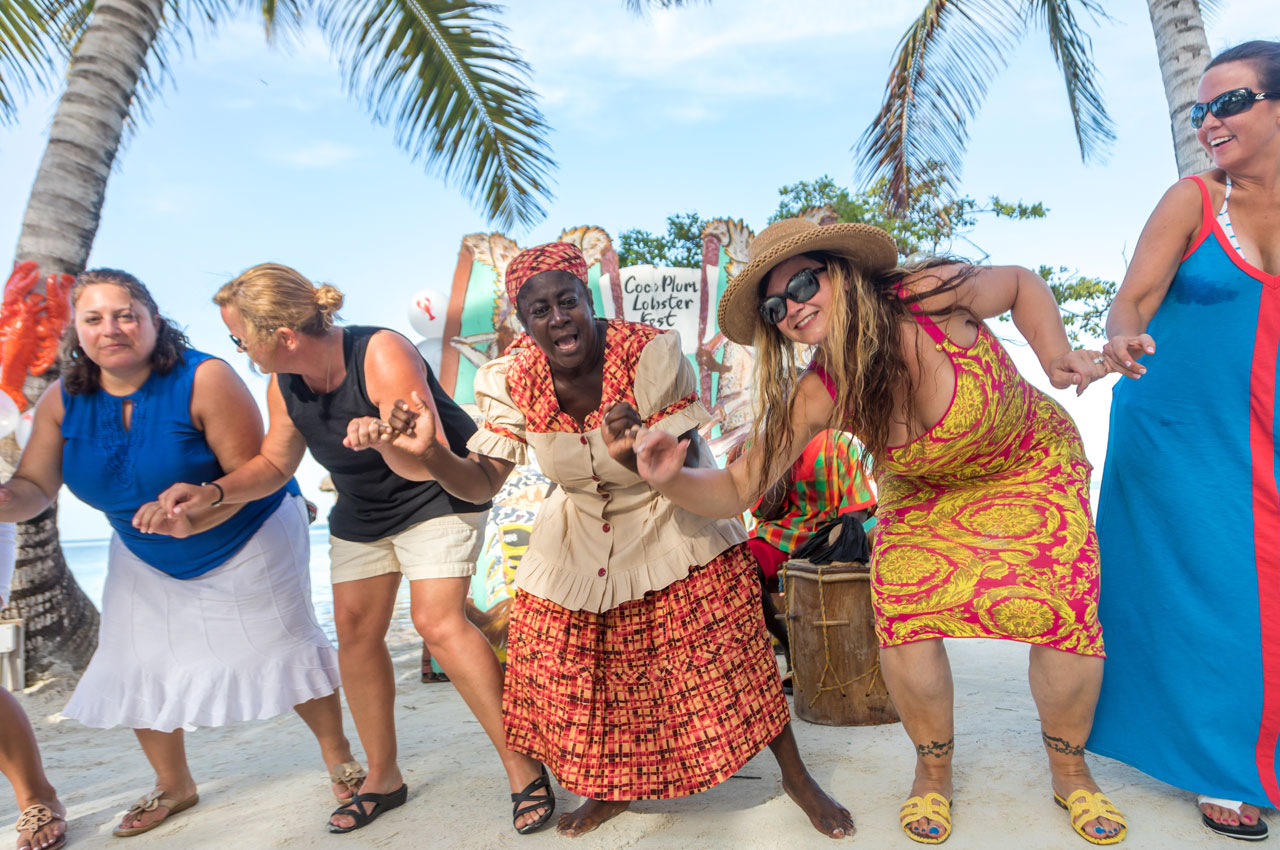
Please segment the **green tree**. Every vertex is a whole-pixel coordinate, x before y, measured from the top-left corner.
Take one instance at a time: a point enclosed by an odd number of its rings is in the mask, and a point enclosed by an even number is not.
[[[1098,86],[1090,38],[1080,19],[1109,20],[1099,0],[927,0],[922,12],[899,41],[881,108],[858,142],[860,172],[870,182],[884,179],[884,189],[895,208],[909,208],[913,180],[927,178],[927,162],[941,162],[948,177],[958,174],[968,139],[968,123],[982,106],[990,80],[1005,67],[1015,44],[1037,27],[1048,34],[1049,47],[1061,71],[1081,156],[1086,162],[1102,158],[1115,133]],[[1218,8],[1221,0],[1147,0],[1169,109],[1177,164],[1181,176],[1207,168],[1209,162],[1187,120],[1199,76],[1210,57],[1201,10]]]
[[[702,261],[702,233],[708,220],[704,220],[695,212],[669,215],[665,234],[657,235],[641,229],[625,230],[619,237],[618,257],[620,266],[649,264],[660,266],[687,268],[700,268]]]
[[[980,215],[1017,220],[1042,219],[1049,213],[1042,203],[1009,202],[992,195],[984,206],[971,197],[953,197],[948,193],[941,164],[928,163],[929,178],[912,184],[910,205],[903,213],[895,212],[884,191],[884,178],[859,193],[839,185],[828,175],[779,188],[780,203],[768,222],[796,216],[817,208],[830,207],[838,221],[873,224],[889,232],[903,255],[969,254],[977,261],[986,261],[988,254],[969,237]],[[702,232],[707,222],[695,212],[668,216],[666,232],[658,235],[638,228],[623,232],[619,238],[619,260],[621,267],[644,264],[696,268],[702,263]],[[1115,282],[1081,275],[1065,266],[1040,265],[1038,272],[1054,293],[1070,338],[1076,343],[1087,337],[1102,337],[1106,310],[1116,290]],[[955,250],[959,241],[974,250]]]
[[[527,83],[528,68],[505,37],[493,4],[466,0],[265,0],[258,6],[267,38],[289,38],[306,20],[317,20],[339,61],[349,89],[366,103],[375,121],[393,123],[397,142],[413,158],[462,189],[498,226],[527,225],[543,218],[551,162],[543,118]],[[63,50],[69,53],[64,90],[51,123],[48,143],[34,181],[17,244],[16,261],[36,260],[43,274],[77,273],[84,269],[97,229],[107,182],[128,121],[138,118],[147,97],[165,77],[170,53],[191,37],[190,21],[214,25],[255,4],[205,0],[0,0],[0,117],[12,120],[14,97],[30,86],[58,78],[49,72]],[[30,673],[37,676],[59,659],[80,667],[92,649],[97,616],[67,570],[57,538],[56,505],[19,529],[19,547],[25,554],[9,609],[33,624],[27,646]],[[16,458],[16,445],[9,439],[3,457],[6,479]],[[48,381],[29,377],[24,390],[33,401]]]
[[[974,254],[956,247],[957,241],[965,243],[976,252],[975,261],[985,261],[989,255],[969,237],[981,214],[1015,220],[1044,219],[1049,212],[1042,203],[1009,202],[992,195],[985,206],[969,196],[955,197],[948,193],[943,168],[940,163],[926,163],[928,178],[912,183],[908,207],[901,213],[895,211],[885,192],[885,177],[858,194],[835,183],[828,175],[779,188],[781,200],[769,222],[798,215],[816,207],[830,206],[839,221],[869,223],[889,231],[903,255]],[[1106,311],[1117,288],[1116,282],[1082,275],[1064,266],[1041,265],[1037,270],[1053,292],[1072,343],[1079,343],[1082,338],[1102,338]]]
[[[953,197],[948,195],[943,167],[937,163],[926,163],[928,176],[913,183],[907,206],[898,212],[887,198],[886,180],[882,178],[863,191],[855,193],[825,175],[813,181],[804,181],[779,188],[782,199],[770,219],[770,223],[822,206],[830,206],[839,221],[868,223],[885,229],[893,238],[903,255],[934,254],[950,250],[955,240],[969,242],[967,235],[975,225],[979,215],[988,214],[996,217],[1022,220],[1045,217],[1047,211],[1042,204],[1010,203],[992,195],[985,207],[969,196]]]

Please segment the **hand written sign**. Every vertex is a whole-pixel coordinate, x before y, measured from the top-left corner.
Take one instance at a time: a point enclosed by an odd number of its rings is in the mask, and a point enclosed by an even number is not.
[[[625,316],[627,320],[645,323],[666,330],[677,330],[683,341],[696,345],[698,320],[700,307],[701,271],[697,269],[675,268],[663,268],[645,265],[620,269]]]

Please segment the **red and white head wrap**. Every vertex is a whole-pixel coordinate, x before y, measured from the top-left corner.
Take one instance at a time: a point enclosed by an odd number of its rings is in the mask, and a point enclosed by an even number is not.
[[[553,242],[521,251],[508,265],[505,276],[505,285],[511,304],[515,305],[517,295],[521,287],[532,277],[545,272],[557,270],[567,272],[587,284],[587,265],[581,250],[571,243]]]

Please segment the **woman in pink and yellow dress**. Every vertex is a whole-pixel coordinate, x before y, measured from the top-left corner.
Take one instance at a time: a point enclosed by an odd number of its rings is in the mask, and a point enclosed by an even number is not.
[[[675,503],[695,512],[726,517],[742,510],[795,459],[815,433],[834,426],[854,432],[874,459],[880,502],[871,571],[883,676],[917,754],[915,780],[899,820],[914,841],[939,844],[951,834],[953,686],[942,637],[1008,638],[1030,644],[1030,684],[1041,719],[1055,799],[1070,811],[1074,830],[1091,843],[1117,843],[1125,834],[1124,819],[1091,779],[1083,757],[1102,674],[1103,644],[1097,617],[1098,549],[1088,504],[1089,467],[1075,426],[1059,405],[1025,381],[983,320],[1009,312],[1055,387],[1081,390],[1108,370],[1101,353],[1071,350],[1054,299],[1044,281],[1027,269],[936,263],[911,271],[896,267],[896,247],[884,231],[862,224],[819,225],[790,218],[766,228],[751,245],[752,260],[731,282],[719,304],[719,326],[728,339],[756,346],[759,408],[755,446],[725,470],[683,468],[684,447],[660,431],[639,429],[632,435],[641,475]],[[797,381],[794,343],[817,348],[811,364]]]

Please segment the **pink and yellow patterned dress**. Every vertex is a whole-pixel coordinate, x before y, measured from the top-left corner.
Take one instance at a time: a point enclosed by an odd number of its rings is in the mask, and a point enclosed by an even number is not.
[[[1020,376],[1006,351],[985,324],[979,324],[976,341],[968,348],[955,344],[925,315],[915,317],[953,364],[956,382],[953,399],[942,419],[923,435],[875,460],[880,503],[871,574],[877,633],[882,648],[926,639],[979,637],[1009,639],[1089,656],[1105,656],[1098,617],[1099,549],[1088,499],[1090,467],[1075,425],[1063,408]]]

